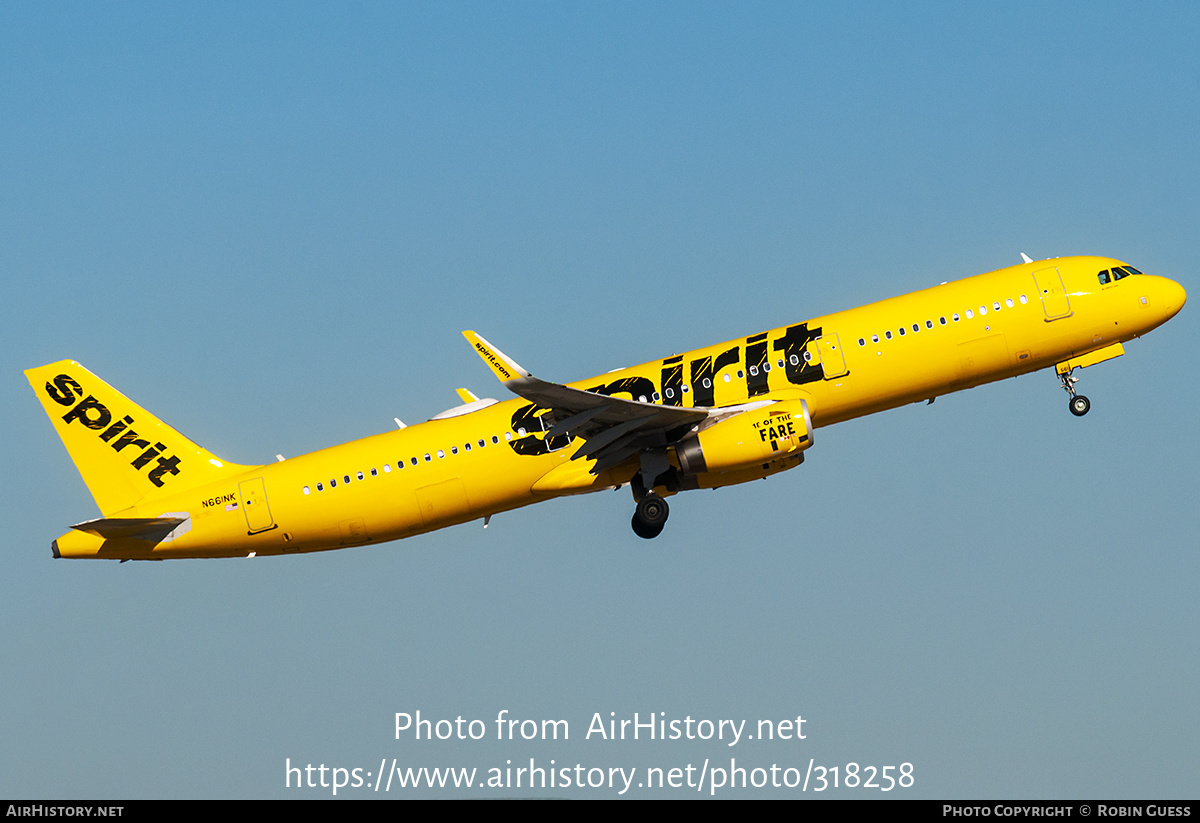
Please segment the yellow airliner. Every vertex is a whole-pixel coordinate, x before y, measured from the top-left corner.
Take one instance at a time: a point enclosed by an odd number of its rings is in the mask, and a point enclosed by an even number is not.
[[[1033,262],[1022,253],[1023,264],[566,384],[541,381],[471,330],[463,334],[516,399],[500,402],[459,390],[464,403],[421,423],[275,463],[248,467],[221,460],[149,414],[74,361],[60,361],[25,372],[103,515],[76,525],[52,544],[54,557],[149,559],[270,555],[326,550],[393,540],[492,515],[546,499],[630,485],[636,502],[633,531],[646,539],[660,534],[669,513],[664,497],[686,489],[715,488],[762,478],[800,465],[816,428],[1044,368],[1055,367],[1075,416],[1089,412],[1088,398],[1076,393],[1074,371],[1124,354],[1123,344],[1173,318],[1187,300],[1184,288],[1170,279],[1144,274],[1116,259],[1074,256]]]

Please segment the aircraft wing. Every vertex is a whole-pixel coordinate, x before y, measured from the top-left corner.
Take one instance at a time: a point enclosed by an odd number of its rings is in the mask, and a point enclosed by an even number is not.
[[[598,474],[621,463],[646,449],[662,448],[679,440],[697,424],[713,415],[718,410],[705,408],[685,408],[624,399],[548,382],[535,377],[472,330],[462,333],[506,387],[519,396],[551,411],[553,423],[546,433],[547,438],[566,434],[579,437],[586,441],[571,459],[593,458],[597,461],[590,469],[591,474]]]

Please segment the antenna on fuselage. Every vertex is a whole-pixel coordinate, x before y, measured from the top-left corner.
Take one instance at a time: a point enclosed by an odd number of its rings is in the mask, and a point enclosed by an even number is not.
[[[1024,263],[1028,264],[1033,262],[1033,260],[1023,252],[1020,252],[1020,255]]]

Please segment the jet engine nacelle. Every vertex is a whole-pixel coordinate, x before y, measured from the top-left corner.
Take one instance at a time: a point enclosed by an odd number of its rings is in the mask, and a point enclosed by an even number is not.
[[[703,474],[755,469],[764,470],[769,467],[764,464],[790,463],[787,458],[797,457],[813,443],[811,419],[805,400],[788,400],[742,412],[706,428],[680,442],[675,448],[681,472],[686,477],[695,477]]]

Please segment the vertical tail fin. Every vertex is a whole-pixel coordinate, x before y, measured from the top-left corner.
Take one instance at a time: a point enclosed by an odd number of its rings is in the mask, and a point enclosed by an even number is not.
[[[102,513],[107,517],[130,507],[144,499],[161,496],[244,472],[248,468],[220,460],[141,408],[76,362],[64,360],[24,372]]]

